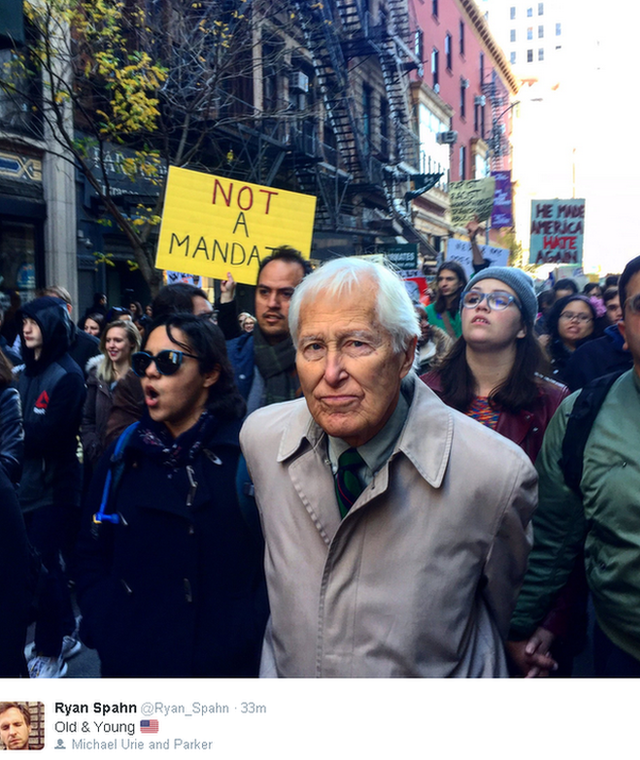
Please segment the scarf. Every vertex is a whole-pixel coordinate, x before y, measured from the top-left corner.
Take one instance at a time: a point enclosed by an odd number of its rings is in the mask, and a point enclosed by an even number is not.
[[[146,417],[136,432],[133,447],[141,451],[149,458],[159,460],[161,464],[173,470],[184,467],[193,462],[204,446],[210,441],[217,423],[215,418],[210,412],[204,412],[195,425],[174,439],[164,424]]]
[[[296,351],[290,336],[275,345],[269,345],[257,325],[253,329],[255,363],[265,382],[265,405],[282,402],[296,398],[301,395],[300,385],[295,364]]]

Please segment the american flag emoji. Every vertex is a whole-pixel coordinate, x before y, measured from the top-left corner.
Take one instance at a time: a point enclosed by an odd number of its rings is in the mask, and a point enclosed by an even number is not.
[[[158,720],[152,719],[148,720],[140,720],[140,730],[142,734],[149,733],[158,733],[159,727]]]

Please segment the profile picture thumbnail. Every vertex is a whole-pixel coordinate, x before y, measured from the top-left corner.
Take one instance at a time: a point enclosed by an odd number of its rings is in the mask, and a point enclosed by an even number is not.
[[[40,702],[1,701],[0,706],[0,751],[11,750],[38,750],[44,747],[44,705]]]

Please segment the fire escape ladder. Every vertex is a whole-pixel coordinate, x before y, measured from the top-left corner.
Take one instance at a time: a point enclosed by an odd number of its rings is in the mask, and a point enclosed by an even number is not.
[[[335,0],[335,4],[341,23],[344,34],[348,36],[361,32],[365,10],[362,6],[361,0]]]
[[[334,133],[340,155],[349,173],[359,178],[366,173],[366,157],[361,137],[358,132],[355,107],[348,77],[347,63],[342,50],[338,33],[328,2],[312,5],[306,0],[299,0],[296,4],[298,10],[306,45],[312,57],[317,80],[324,103],[326,116]]]
[[[492,122],[491,133],[489,144],[492,158],[501,160],[504,152],[503,145],[503,137],[500,119],[508,105],[508,95],[503,89],[499,87],[499,81],[495,71],[492,71],[491,80],[483,83],[482,88],[483,94],[489,99],[491,106],[491,114]]]

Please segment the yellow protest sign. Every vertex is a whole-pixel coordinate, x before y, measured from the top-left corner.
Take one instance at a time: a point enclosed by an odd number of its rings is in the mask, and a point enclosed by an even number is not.
[[[157,268],[226,280],[229,271],[239,283],[255,284],[260,261],[270,255],[271,251],[278,246],[287,245],[299,250],[306,259],[310,254],[316,197],[170,166],[167,182],[165,201],[156,260]]]

